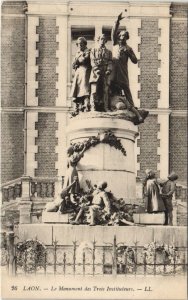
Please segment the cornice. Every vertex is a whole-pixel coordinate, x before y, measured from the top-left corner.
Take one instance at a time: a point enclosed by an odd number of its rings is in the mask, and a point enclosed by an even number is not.
[[[24,107],[18,107],[20,108],[12,107],[7,107],[1,108],[1,113],[22,113],[25,111],[29,111],[48,112],[68,112],[72,111],[72,108],[68,106],[65,107],[57,106],[52,107],[48,106],[44,107],[36,106],[26,106]],[[176,116],[187,116],[187,110],[173,110],[169,108],[160,108],[154,109],[144,108],[145,110],[149,111],[149,114],[152,115],[156,115],[160,114]]]
[[[48,1],[31,0],[27,1],[28,7],[27,15],[34,14],[42,14],[57,15],[78,16],[84,16],[84,15],[88,17],[92,16],[107,17],[109,16],[114,17],[118,15],[122,11],[126,11],[125,15],[128,17],[171,17],[170,12],[170,2],[141,2],[137,1],[133,2],[113,1],[60,1]]]
[[[188,117],[187,116],[187,110],[172,110],[171,116]]]
[[[27,107],[13,108],[9,107],[1,108],[1,113],[22,113],[26,111],[26,112],[30,111],[41,112],[67,112],[71,111],[71,108],[69,107],[60,107],[56,106],[52,107],[46,106],[48,107],[32,106],[25,106]]]

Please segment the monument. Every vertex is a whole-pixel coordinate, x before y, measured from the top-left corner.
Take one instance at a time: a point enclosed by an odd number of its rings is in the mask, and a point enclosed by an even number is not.
[[[111,52],[105,45],[107,41],[106,36],[103,34],[97,37],[97,46],[91,49],[87,49],[87,41],[83,36],[78,38],[77,43],[78,50],[73,62],[73,68],[75,71],[71,94],[75,106],[70,118],[66,131],[69,146],[67,152],[67,170],[64,180],[63,191],[59,198],[54,201],[54,204],[47,204],[46,210],[43,213],[43,222],[49,222],[53,213],[62,212],[76,214],[69,221],[73,220],[77,225],[79,217],[85,211],[90,212],[91,221],[85,222],[96,225],[94,220],[92,206],[95,201],[97,190],[100,195],[102,186],[108,187],[106,193],[103,189],[103,205],[98,204],[102,211],[102,206],[105,206],[105,199],[108,199],[111,208],[106,209],[107,217],[103,220],[103,224],[110,223],[112,214],[120,210],[123,206],[122,203],[117,210],[117,201],[123,201],[124,205],[134,205],[136,200],[135,144],[135,140],[138,134],[138,129],[137,125],[143,123],[148,114],[146,110],[139,110],[135,107],[129,84],[128,67],[128,60],[135,64],[137,63],[137,59],[133,49],[126,43],[129,38],[129,34],[127,30],[119,31],[120,21],[124,18],[121,13],[118,17],[112,30],[113,51]],[[124,221],[127,226],[129,221],[135,222],[130,214]],[[90,198],[89,203],[82,205],[82,199],[86,196]],[[63,217],[63,222],[67,223],[67,218]],[[99,224],[102,222],[99,217]],[[81,208],[86,206],[86,210]],[[96,208],[94,212],[99,212]]]

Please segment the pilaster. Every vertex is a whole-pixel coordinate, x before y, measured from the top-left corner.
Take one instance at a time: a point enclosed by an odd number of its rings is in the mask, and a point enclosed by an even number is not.
[[[163,112],[165,113],[158,113],[158,124],[160,125],[160,129],[158,132],[158,139],[160,140],[160,144],[158,148],[157,149],[157,155],[161,156],[160,157],[160,161],[157,165],[157,170],[160,171],[160,177],[163,178],[167,177],[169,170],[169,113],[167,112]]]
[[[26,173],[29,176],[34,177],[35,175],[35,169],[37,169],[38,165],[37,166],[37,161],[35,161],[35,155],[38,151],[38,147],[39,146],[35,145],[35,140],[38,135],[38,131],[36,130],[35,129],[35,124],[38,120],[38,112],[30,111],[31,112],[27,112],[27,148],[26,146],[27,152]]]
[[[136,64],[130,63],[129,66],[129,78],[131,91],[135,105],[135,106],[139,108],[140,106],[140,100],[138,96],[140,89],[140,84],[139,80],[140,72],[139,64],[138,63]],[[141,36],[138,35],[139,30],[141,27],[141,19],[137,18],[131,18],[129,23],[130,29],[128,28],[130,36],[130,46],[133,50],[135,53],[138,60],[140,59],[139,44],[141,44]],[[129,45],[129,40],[128,43]]]
[[[56,36],[56,41],[60,44],[58,45],[58,49],[56,52],[56,56],[58,60],[58,64],[56,68],[56,72],[58,75],[58,80],[56,83],[56,87],[58,91],[58,95],[56,99],[56,106],[66,106],[67,104],[67,89],[68,69],[68,35],[67,30],[68,32],[67,16],[57,16],[56,21],[56,26],[58,26],[59,30],[58,34]]]
[[[139,158],[141,153],[140,152],[139,140],[140,142],[140,135],[139,135],[136,140],[135,143],[135,161],[136,175],[138,174],[138,171],[140,171],[140,162],[138,162],[138,156]]]
[[[27,55],[27,106],[38,106],[38,97],[36,97],[36,91],[38,87],[38,83],[36,80],[36,75],[38,72],[38,67],[36,64],[36,60],[39,54],[37,49],[36,48],[36,44],[39,40],[39,36],[36,32],[37,25],[38,27],[39,25],[39,17],[35,16],[30,16],[29,14],[28,19],[28,34]]]
[[[160,66],[158,69],[158,74],[160,78],[160,82],[158,84],[158,91],[160,91],[160,98],[158,101],[158,108],[168,108],[169,106],[169,46],[170,38],[169,34],[170,20],[169,18],[162,18],[164,19],[159,19],[159,21],[158,25],[161,33],[159,37],[158,38],[158,45],[160,46],[160,50],[158,53],[158,58],[160,62]]]
[[[160,61],[160,65],[158,69],[159,81],[158,86],[158,90],[160,93],[160,97],[158,100],[158,110],[164,109],[164,111],[158,112],[158,124],[160,125],[160,129],[158,132],[158,139],[160,140],[160,144],[157,149],[157,153],[160,157],[160,161],[157,165],[157,168],[160,173],[160,177],[167,177],[169,170],[169,112],[165,110],[169,109],[169,55],[170,31],[169,33],[170,25],[170,14],[169,17],[164,18],[162,15],[161,19],[159,16],[158,26],[160,30],[160,35],[158,38],[158,44],[160,48],[158,52],[158,60]]]
[[[56,131],[56,137],[58,141],[56,148],[56,152],[58,156],[58,160],[56,161],[55,166],[58,171],[58,176],[62,176],[65,174],[66,166],[66,147],[67,149],[66,140],[66,122],[67,117],[66,113],[56,113],[56,121],[58,124],[58,128]]]

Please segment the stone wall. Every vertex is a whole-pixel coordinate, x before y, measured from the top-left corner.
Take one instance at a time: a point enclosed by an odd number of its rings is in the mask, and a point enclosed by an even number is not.
[[[150,169],[157,170],[157,163],[159,162],[159,158],[157,154],[157,148],[159,145],[159,141],[157,138],[157,133],[159,129],[159,126],[157,122],[157,115],[149,115],[145,121],[140,127],[139,125],[140,138],[137,143],[138,147],[140,147],[140,155],[138,156],[138,160],[140,164],[140,170],[137,175],[141,178],[145,176],[145,170],[149,168]]]
[[[1,179],[2,183],[6,182],[19,177],[23,175],[24,171],[24,115],[21,111],[17,113],[16,109],[23,106],[25,101],[25,18],[23,9],[25,4],[23,1],[9,2],[2,2],[2,13],[1,50],[1,104],[3,112],[1,118]],[[4,112],[7,108],[9,111]]]
[[[144,18],[141,22],[140,37],[141,35],[141,43],[139,48],[140,52],[140,60],[139,64],[140,70],[140,78],[141,88],[139,93],[140,103],[141,108],[157,108],[158,100],[160,96],[158,89],[158,84],[159,80],[158,75],[158,66],[159,68],[158,53],[159,49],[158,40],[160,33],[158,26],[158,19]]]
[[[24,105],[25,95],[25,30],[25,21],[23,9],[24,2],[18,2],[14,4],[14,2],[3,2],[2,9],[2,13],[5,13],[2,17],[1,46],[1,94],[1,103],[2,107],[18,107]],[[10,13],[15,15],[10,15]]]
[[[179,110],[187,109],[187,20],[183,19],[175,20],[177,19],[172,18],[171,22],[170,39],[170,106],[174,111],[174,109]]]
[[[187,39],[187,17],[188,7],[186,3],[173,3],[171,6],[172,15],[170,27],[170,107],[172,110],[172,114],[170,118],[170,131],[169,135],[170,149],[169,161],[170,165],[170,170],[175,170],[179,176],[179,180],[182,184],[187,185],[187,163],[185,163],[187,160],[187,120],[186,116],[187,106]]]
[[[186,162],[187,158],[187,118],[182,116],[171,116],[170,119],[170,153],[169,157],[170,161],[170,170],[172,170],[176,171],[179,177],[178,181],[183,182],[186,186],[187,180],[187,166]]]
[[[38,163],[38,167],[35,171],[35,176],[46,177],[53,177],[57,175],[57,171],[55,168],[55,163],[57,159],[57,156],[55,152],[55,148],[57,144],[56,132],[57,128],[57,124],[55,118],[55,113],[44,113],[40,112],[38,115],[38,121],[35,125],[36,130],[38,130],[38,136],[36,139],[36,144],[38,147],[38,152],[35,156],[35,159]]]
[[[37,97],[38,95],[38,106],[55,106],[56,99],[57,95],[56,85],[57,77],[56,70],[56,66],[58,62],[56,58],[56,51],[58,45],[56,41],[56,34],[57,30],[56,23],[56,19],[49,17],[39,17],[39,25],[37,28],[37,34],[39,34],[39,41],[37,44],[37,48],[39,52],[39,55],[37,60],[38,70],[37,78],[38,84]]]
[[[23,131],[24,125],[24,117],[23,113],[3,113],[1,117],[1,179],[2,183],[18,178],[22,176],[24,172],[24,135]]]

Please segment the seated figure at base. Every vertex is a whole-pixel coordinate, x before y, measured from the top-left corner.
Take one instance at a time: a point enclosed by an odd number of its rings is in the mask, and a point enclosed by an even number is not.
[[[65,206],[65,202],[66,204],[68,200],[69,202],[70,197],[70,190],[75,186],[77,181],[77,177],[75,177],[73,182],[71,184],[64,188],[60,195],[57,196],[54,201],[47,203],[45,207],[45,211],[48,212],[56,212],[61,209],[60,208],[63,202],[63,206]]]
[[[89,226],[93,226],[97,224],[97,222],[100,222],[100,216],[101,214],[105,214],[105,218],[109,218],[110,216],[111,210],[111,206],[109,198],[107,193],[105,190],[107,186],[107,182],[101,182],[96,186],[92,196],[93,196],[92,202],[88,201],[90,200],[84,197],[85,201],[82,203],[79,211],[76,217],[75,221],[74,221],[70,223],[74,225],[78,225],[81,223],[80,221],[83,216],[84,213],[88,213],[89,211],[90,222]]]
[[[97,220],[98,216],[100,219],[100,214],[103,210],[103,213],[105,213],[105,217],[108,218],[110,217],[111,210],[111,206],[109,198],[107,193],[105,190],[107,187],[107,182],[102,182],[97,185],[97,189],[95,190],[93,194],[93,198],[91,206],[89,207],[90,215],[90,224],[88,225],[92,226],[96,225]]]

